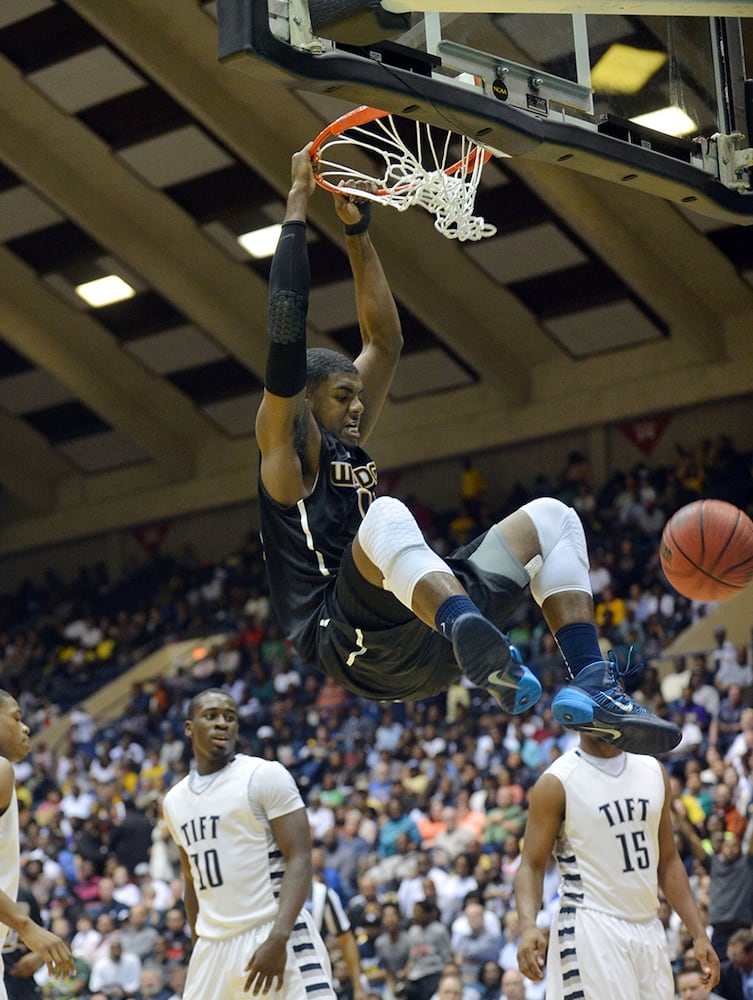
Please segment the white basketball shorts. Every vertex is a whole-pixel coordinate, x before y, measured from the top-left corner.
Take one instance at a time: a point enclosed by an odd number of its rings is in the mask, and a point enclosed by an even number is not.
[[[244,971],[250,958],[271,932],[272,921],[225,939],[215,940],[198,938],[191,956],[183,1000],[248,1000],[252,994],[243,991],[248,974]],[[282,988],[264,994],[265,1000],[335,1000],[335,994],[331,984],[329,960],[324,943],[315,928],[309,912],[303,911],[288,943],[288,955]]]
[[[634,922],[596,911],[578,907],[566,907],[564,912],[560,911],[551,926],[546,969],[546,1000],[667,1000],[673,1000],[675,993],[666,934],[658,918],[646,921]]]

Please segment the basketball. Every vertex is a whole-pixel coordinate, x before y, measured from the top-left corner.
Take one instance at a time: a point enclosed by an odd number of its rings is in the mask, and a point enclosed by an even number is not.
[[[660,547],[660,561],[668,582],[681,594],[690,599],[708,602],[725,600],[740,592],[753,578],[753,521],[741,510],[731,503],[714,499],[696,500],[676,511],[664,527]]]

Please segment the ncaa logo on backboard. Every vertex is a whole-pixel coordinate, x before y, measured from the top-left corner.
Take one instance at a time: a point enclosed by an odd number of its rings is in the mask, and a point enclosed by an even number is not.
[[[492,85],[492,92],[496,98],[506,102],[509,96],[509,91],[503,80],[499,79],[495,79]]]

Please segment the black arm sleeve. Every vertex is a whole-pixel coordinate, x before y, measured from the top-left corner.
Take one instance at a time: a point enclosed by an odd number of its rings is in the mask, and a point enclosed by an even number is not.
[[[265,376],[265,386],[271,393],[284,397],[296,396],[306,384],[306,320],[310,282],[310,274],[305,221],[291,221],[283,224],[282,231],[273,259],[270,274],[270,298],[268,324],[270,340]]]

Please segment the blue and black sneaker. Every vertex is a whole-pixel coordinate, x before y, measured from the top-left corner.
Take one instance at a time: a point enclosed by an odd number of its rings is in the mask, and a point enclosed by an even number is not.
[[[622,750],[640,754],[659,755],[667,753],[677,746],[682,737],[680,727],[658,717],[630,698],[619,685],[619,678],[631,672],[629,665],[621,673],[614,661],[597,661],[582,669],[568,686],[556,695],[552,703],[552,713],[555,719],[565,727],[590,734]]]
[[[540,683],[531,671],[522,662],[518,651],[494,624],[481,615],[470,612],[459,616],[454,623],[451,636],[455,658],[465,674],[474,684],[489,691],[506,713],[518,714],[532,707],[538,700],[542,691]]]

